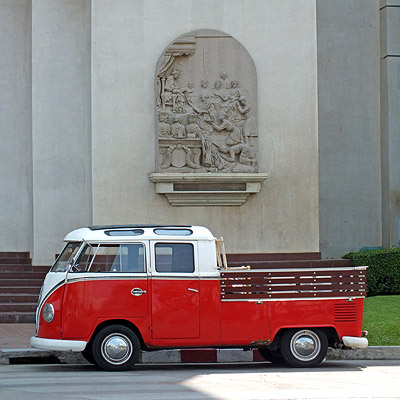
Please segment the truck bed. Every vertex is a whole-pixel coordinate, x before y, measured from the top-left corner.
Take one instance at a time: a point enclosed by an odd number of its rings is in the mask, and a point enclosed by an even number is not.
[[[287,268],[275,268],[261,269],[248,266],[240,268],[229,268],[222,270],[220,283],[221,291],[221,300],[225,300],[286,299],[327,298],[362,298],[366,296],[366,267],[333,267]]]

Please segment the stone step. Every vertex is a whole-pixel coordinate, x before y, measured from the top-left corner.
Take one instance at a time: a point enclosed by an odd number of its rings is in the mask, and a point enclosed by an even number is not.
[[[49,271],[51,267],[49,266],[33,266],[30,264],[1,264],[0,262],[0,272],[40,272],[45,273],[49,272]]]
[[[32,266],[32,271],[35,272],[41,272],[48,273],[51,267],[52,266],[46,265],[42,266]]]
[[[30,252],[0,252],[0,259],[5,258],[21,258],[30,259]]]
[[[33,312],[0,312],[0,323],[35,323],[35,313]]]
[[[36,271],[25,271],[27,272],[17,271],[12,272],[10,271],[0,271],[0,281],[1,283],[3,279],[14,279],[19,280],[36,279],[40,279],[44,280],[45,276],[46,276],[46,272]]]
[[[36,302],[32,303],[6,303],[0,302],[0,313],[5,312],[14,313],[12,312],[19,313],[23,313],[30,312],[35,313],[37,305],[37,303]]]
[[[29,258],[16,258],[8,257],[4,258],[0,258],[0,265],[5,264],[15,265],[16,264],[24,264],[31,265],[32,263],[31,259]]]
[[[28,271],[32,272],[34,270],[33,269],[32,265],[28,264],[1,264],[0,262],[0,272],[17,272]]]
[[[38,296],[39,295],[41,286],[0,286],[0,293],[5,294],[34,294]]]
[[[23,287],[30,286],[34,286],[39,288],[42,286],[43,280],[44,279],[0,279],[0,287],[2,286]]]
[[[0,294],[0,303],[37,303],[38,299],[38,293],[15,293],[13,292],[9,293],[5,293],[1,291]]]

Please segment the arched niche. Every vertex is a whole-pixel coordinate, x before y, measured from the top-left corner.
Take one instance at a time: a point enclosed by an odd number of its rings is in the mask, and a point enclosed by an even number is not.
[[[255,64],[247,51],[238,41],[228,34],[214,30],[199,30],[180,36],[167,47],[158,60],[155,77],[155,101],[156,173],[149,178],[158,184],[158,193],[166,193],[160,189],[166,187],[166,180],[170,181],[169,190],[175,193],[181,200],[183,193],[188,191],[207,192],[242,192],[253,193],[258,191],[262,180],[266,180],[266,174],[258,174],[257,78]],[[243,174],[248,178],[253,178],[253,185],[246,184],[246,179],[238,177]],[[179,182],[183,178],[188,186],[186,191]],[[256,190],[249,191],[250,185],[254,188],[254,181],[258,182]]]

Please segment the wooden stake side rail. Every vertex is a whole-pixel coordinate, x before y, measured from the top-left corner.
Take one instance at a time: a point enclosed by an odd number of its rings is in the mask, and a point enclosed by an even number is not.
[[[366,277],[366,267],[350,267],[331,270],[333,269],[313,269],[291,270],[285,269],[279,270],[275,269],[273,270],[221,271],[221,300],[233,299],[237,300],[256,299],[282,299],[334,297],[365,297],[367,288]]]

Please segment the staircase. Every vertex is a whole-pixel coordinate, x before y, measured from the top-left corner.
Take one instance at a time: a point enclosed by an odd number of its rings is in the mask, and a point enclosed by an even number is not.
[[[35,323],[35,312],[37,304],[39,292],[45,276],[49,269],[49,266],[32,266],[32,263],[29,252],[0,252],[0,323]]]

